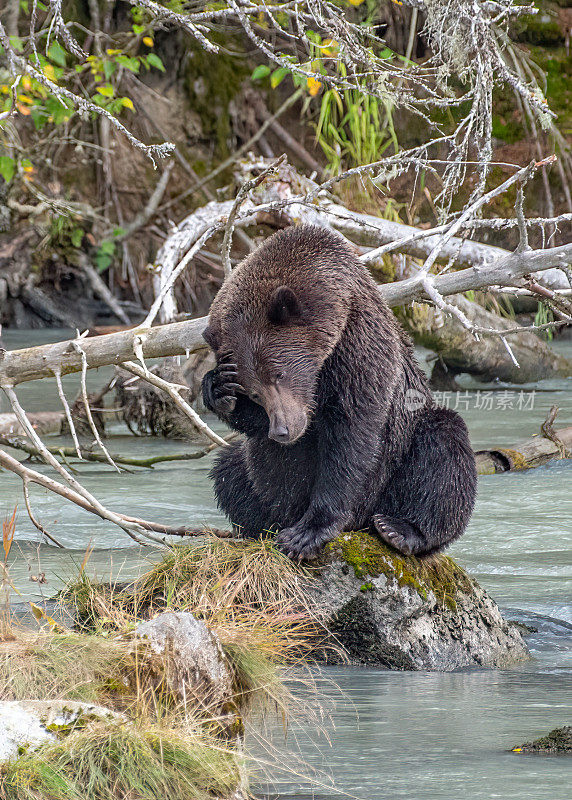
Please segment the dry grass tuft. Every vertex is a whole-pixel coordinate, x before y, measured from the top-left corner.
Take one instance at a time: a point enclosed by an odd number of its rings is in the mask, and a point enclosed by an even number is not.
[[[98,723],[52,744],[7,763],[0,774],[0,796],[5,800],[116,800],[156,800],[163,797],[172,800],[210,800],[214,797],[229,797],[240,782],[241,764],[236,752],[222,746],[220,741],[209,737],[202,728],[195,731],[188,727],[183,730],[169,729],[148,725],[143,728],[128,724]]]
[[[62,594],[61,603],[75,605],[81,631],[66,631],[48,624],[39,633],[8,626],[5,640],[0,643],[0,699],[66,699],[91,702],[124,712],[131,721],[120,725],[114,722],[93,723],[0,768],[0,798],[7,800],[145,800],[167,796],[175,800],[194,800],[230,796],[244,769],[236,750],[229,746],[240,741],[247,720],[258,721],[269,712],[276,713],[284,724],[294,711],[319,726],[319,715],[312,716],[311,698],[316,684],[308,669],[307,656],[328,638],[306,593],[312,573],[288,560],[267,541],[242,542],[212,538],[190,546],[169,548],[162,560],[134,583],[123,587],[93,584],[81,568],[76,582]],[[234,698],[221,709],[186,707],[168,690],[167,663],[162,656],[143,654],[133,644],[137,622],[167,610],[191,612],[219,636],[234,677]],[[294,679],[305,698],[303,706],[294,699],[286,679]]]
[[[189,546],[175,546],[166,551],[161,561],[131,585],[121,588],[92,584],[83,572],[76,583],[70,586],[63,596],[65,603],[73,602],[86,629],[109,635],[130,635],[138,620],[150,617],[167,609],[174,611],[189,611],[206,623],[219,637],[233,671],[237,706],[256,704],[259,709],[278,706],[284,713],[293,701],[285,686],[284,677],[308,672],[306,658],[318,648],[332,646],[308,596],[307,587],[312,578],[311,571],[293,563],[276,549],[269,540],[235,541],[213,537]]]

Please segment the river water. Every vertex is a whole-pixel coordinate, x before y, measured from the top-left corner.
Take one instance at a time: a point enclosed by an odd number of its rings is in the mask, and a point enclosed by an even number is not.
[[[267,758],[274,763],[259,779],[258,796],[329,800],[342,796],[371,800],[572,800],[572,761],[561,757],[520,756],[509,752],[510,748],[572,721],[572,462],[559,462],[528,472],[480,477],[477,509],[467,532],[449,553],[489,591],[509,618],[525,622],[538,630],[527,638],[533,659],[516,670],[490,671],[468,670],[450,674],[397,672],[339,667],[322,670],[314,676],[321,706],[328,711],[321,724],[297,721],[285,741],[281,730],[267,733],[276,751]],[[88,544],[94,545],[87,572],[103,579],[113,575],[128,580],[143,571],[154,557],[153,552],[130,546],[123,533],[34,486],[31,491],[34,513],[66,547],[65,552],[41,543],[24,510],[19,479],[5,472],[0,474],[0,517],[8,516],[18,502],[16,542],[12,550],[10,570],[17,592],[12,599],[21,602],[51,596],[67,580],[76,575]],[[197,461],[169,463],[119,476],[105,465],[82,465],[82,483],[112,509],[173,524],[225,524],[215,507],[208,475],[211,456]],[[489,445],[510,445],[537,432],[551,405],[561,406],[557,425],[572,425],[572,380],[551,380],[523,388],[477,387],[466,380],[467,393],[438,398],[461,412],[468,423],[475,449]],[[107,446],[113,452],[134,455],[183,452],[190,448],[185,443],[132,437],[117,423]],[[18,396],[27,410],[60,410],[54,385],[47,380],[18,386]],[[64,331],[3,331],[6,346],[11,349],[68,337]],[[104,369],[89,375],[90,386],[101,387],[111,373]],[[77,376],[65,378],[66,392],[72,400],[77,390]],[[572,342],[556,344],[556,348],[572,358]],[[47,581],[43,586],[30,579],[44,571]],[[284,770],[275,765],[277,752],[284,756]],[[0,412],[9,410],[3,398]]]

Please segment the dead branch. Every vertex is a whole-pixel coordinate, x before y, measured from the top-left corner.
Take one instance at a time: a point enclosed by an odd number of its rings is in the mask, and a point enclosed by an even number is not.
[[[189,387],[184,387],[178,386],[163,379],[151,372],[130,361],[123,363],[123,368],[140,378],[145,380],[163,390],[168,394],[175,404],[191,421],[197,430],[206,436],[216,445],[223,446],[227,446],[227,441],[214,432],[210,428],[180,395],[181,388],[188,392]]]
[[[27,467],[0,449],[0,466],[17,475],[24,481],[37,484],[91,513],[108,520],[107,514],[102,513],[97,506],[92,504],[79,493],[51,478]],[[160,533],[164,536],[204,536],[211,532],[215,535],[225,538],[232,536],[230,532],[209,531],[209,529],[199,529],[191,527],[183,526],[177,528],[114,512],[115,516],[122,522],[121,527],[143,531]],[[166,540],[149,537],[151,541],[157,541],[162,544],[166,544]]]
[[[26,509],[30,520],[39,532],[59,548],[64,549],[64,546],[51,534],[44,527],[35,517],[32,511],[29,497],[28,484],[29,482],[26,478],[23,482],[23,492]]]
[[[13,410],[26,433],[41,453],[43,460],[55,469],[64,479],[75,495],[79,495],[99,516],[119,526],[135,541],[140,544],[146,541],[164,545],[164,540],[160,539],[138,524],[127,521],[120,515],[108,509],[79,483],[57,460],[47,449],[42,440],[35,431],[19,401],[12,385],[3,385],[2,389],[9,400]]]
[[[155,464],[172,462],[197,460],[207,455],[219,446],[218,443],[212,443],[207,446],[189,453],[171,454],[152,456],[145,458],[132,457],[113,454],[112,457],[114,462],[122,465],[143,468],[152,468]],[[20,450],[30,456],[42,460],[41,451],[28,440],[16,435],[0,435],[0,445]],[[46,448],[55,456],[60,456],[66,459],[78,457],[75,449],[71,447],[52,446]],[[84,450],[81,460],[96,463],[109,463],[103,454]],[[237,434],[232,434],[224,438],[228,444]]]

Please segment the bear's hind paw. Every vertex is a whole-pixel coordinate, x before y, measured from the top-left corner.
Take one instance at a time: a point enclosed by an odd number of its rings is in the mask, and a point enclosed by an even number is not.
[[[409,523],[391,518],[377,513],[372,520],[374,528],[384,541],[392,547],[405,555],[413,554],[424,549],[425,542],[422,537]]]

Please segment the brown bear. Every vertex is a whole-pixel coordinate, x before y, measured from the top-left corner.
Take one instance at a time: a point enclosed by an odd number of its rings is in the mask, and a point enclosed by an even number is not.
[[[218,365],[202,380],[205,405],[245,438],[220,452],[212,472],[218,504],[243,536],[258,537],[264,531],[276,531],[276,546],[295,559],[310,558],[341,531],[370,528],[401,553],[423,555],[439,551],[462,534],[471,516],[476,494],[476,469],[466,427],[459,414],[435,406],[425,376],[416,362],[411,345],[368,272],[340,236],[320,227],[291,227],[272,236],[237,267],[214,299],[204,337],[215,353]]]

